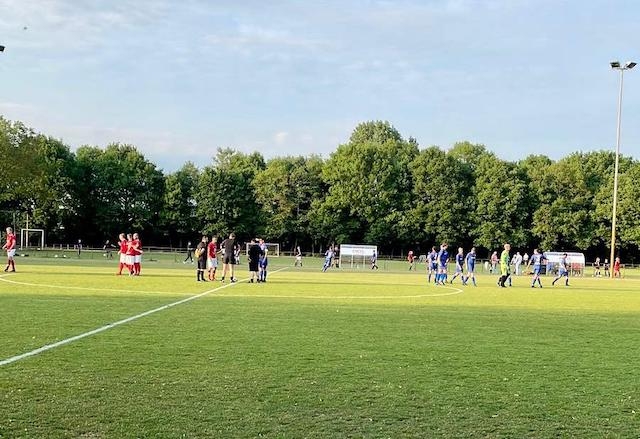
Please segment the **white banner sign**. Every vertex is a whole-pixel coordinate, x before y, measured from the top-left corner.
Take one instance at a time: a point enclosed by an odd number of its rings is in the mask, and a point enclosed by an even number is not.
[[[367,245],[359,245],[342,244],[340,247],[340,257],[349,256],[355,256],[368,257],[372,256],[375,252],[377,255],[377,246]]]

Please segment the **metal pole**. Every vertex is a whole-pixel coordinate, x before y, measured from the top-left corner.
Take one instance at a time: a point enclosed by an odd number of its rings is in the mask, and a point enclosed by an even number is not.
[[[618,105],[617,125],[616,146],[614,173],[613,203],[612,212],[611,250],[609,263],[610,265],[610,277],[613,277],[613,268],[615,253],[616,227],[617,207],[618,178],[619,166],[620,145],[621,129],[622,98],[623,96],[623,87],[624,69],[620,69],[620,83]]]

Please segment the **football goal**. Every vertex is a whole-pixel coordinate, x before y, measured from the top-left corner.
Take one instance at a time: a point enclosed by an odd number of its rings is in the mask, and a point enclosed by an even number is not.
[[[345,263],[349,264],[351,268],[364,268],[370,263],[370,257],[375,253],[377,256],[377,246],[371,245],[362,245],[342,244],[340,247],[339,260],[341,268],[344,262]]]
[[[35,243],[35,247],[42,249],[44,249],[45,245],[45,233],[44,229],[24,228],[20,230],[20,248],[26,248],[33,247],[32,243]]]
[[[279,257],[280,255],[280,245],[277,243],[267,243],[265,242],[266,247],[268,256],[273,257]],[[245,243],[245,254],[248,255],[250,245],[252,244],[248,243]]]

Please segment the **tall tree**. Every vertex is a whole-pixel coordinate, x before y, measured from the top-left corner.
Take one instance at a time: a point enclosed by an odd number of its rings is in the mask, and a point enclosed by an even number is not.
[[[98,243],[107,238],[112,238],[122,231],[140,231],[147,237],[154,237],[154,227],[158,225],[163,203],[164,181],[163,174],[134,147],[130,145],[112,144],[103,150],[93,147],[81,147],[77,152],[78,167],[77,172],[81,188],[78,195],[81,201],[79,219],[76,229],[79,237],[94,243]]]
[[[397,237],[399,221],[410,207],[412,182],[410,164],[418,153],[416,142],[403,140],[399,133],[386,122],[371,122],[357,126],[349,143],[339,146],[324,165],[323,176],[329,187],[329,192],[322,206],[316,206],[324,213],[334,212],[334,216],[338,221],[333,232],[333,236],[356,242],[366,241],[387,247]],[[342,221],[346,217],[352,219],[347,222]]]
[[[316,156],[306,157],[290,157],[274,158],[268,162],[266,168],[258,173],[253,181],[257,201],[261,204],[265,217],[265,235],[270,240],[276,240],[291,248],[295,247],[300,240],[309,240],[309,220],[308,213],[313,199],[322,197],[323,184],[321,175],[322,167],[322,159]]]
[[[514,164],[502,161],[491,154],[481,157],[476,170],[475,195],[477,204],[474,219],[475,226],[473,231],[473,235],[477,244],[489,250],[498,249],[503,243],[508,242],[516,248],[526,244],[530,235],[529,226],[533,207],[531,194],[527,187],[529,183],[526,174]]]
[[[182,246],[182,240],[187,239],[201,226],[196,215],[196,192],[198,185],[199,171],[195,165],[191,162],[187,162],[177,171],[166,176],[165,180],[164,203],[161,217],[162,229],[168,234],[169,240],[172,245]]]
[[[418,224],[421,232],[420,238],[431,243],[446,241],[453,243],[470,244],[469,239],[475,208],[475,201],[472,196],[473,186],[473,175],[470,167],[458,159],[436,147],[431,147],[420,152],[411,165],[414,184],[413,188],[415,200],[413,210],[409,217]]]
[[[202,223],[202,232],[210,234],[226,234],[233,231],[241,238],[249,238],[262,233],[263,227],[262,212],[257,202],[253,182],[255,175],[266,167],[263,157],[258,153],[248,155],[229,149],[219,149],[213,164],[204,168],[201,174],[196,192],[197,215]]]

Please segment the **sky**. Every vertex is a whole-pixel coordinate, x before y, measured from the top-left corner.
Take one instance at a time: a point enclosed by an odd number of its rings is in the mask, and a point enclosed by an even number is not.
[[[259,151],[266,157],[318,154],[326,158],[341,144],[346,143],[357,124],[371,120],[389,120],[405,138],[414,137],[423,148],[436,145],[446,149],[460,141],[479,142],[505,160],[517,160],[532,154],[545,154],[556,160],[575,151],[615,149],[620,72],[610,70],[609,61],[640,60],[640,2],[629,0],[407,0],[389,1],[217,0],[0,0],[0,44],[7,47],[0,55],[0,116],[23,122],[41,132],[61,139],[74,150],[81,145],[105,146],[113,141],[135,145],[146,157],[170,173],[189,160],[202,167],[210,162],[218,147],[230,147],[245,152]],[[640,67],[624,73],[621,154],[640,158]]]

